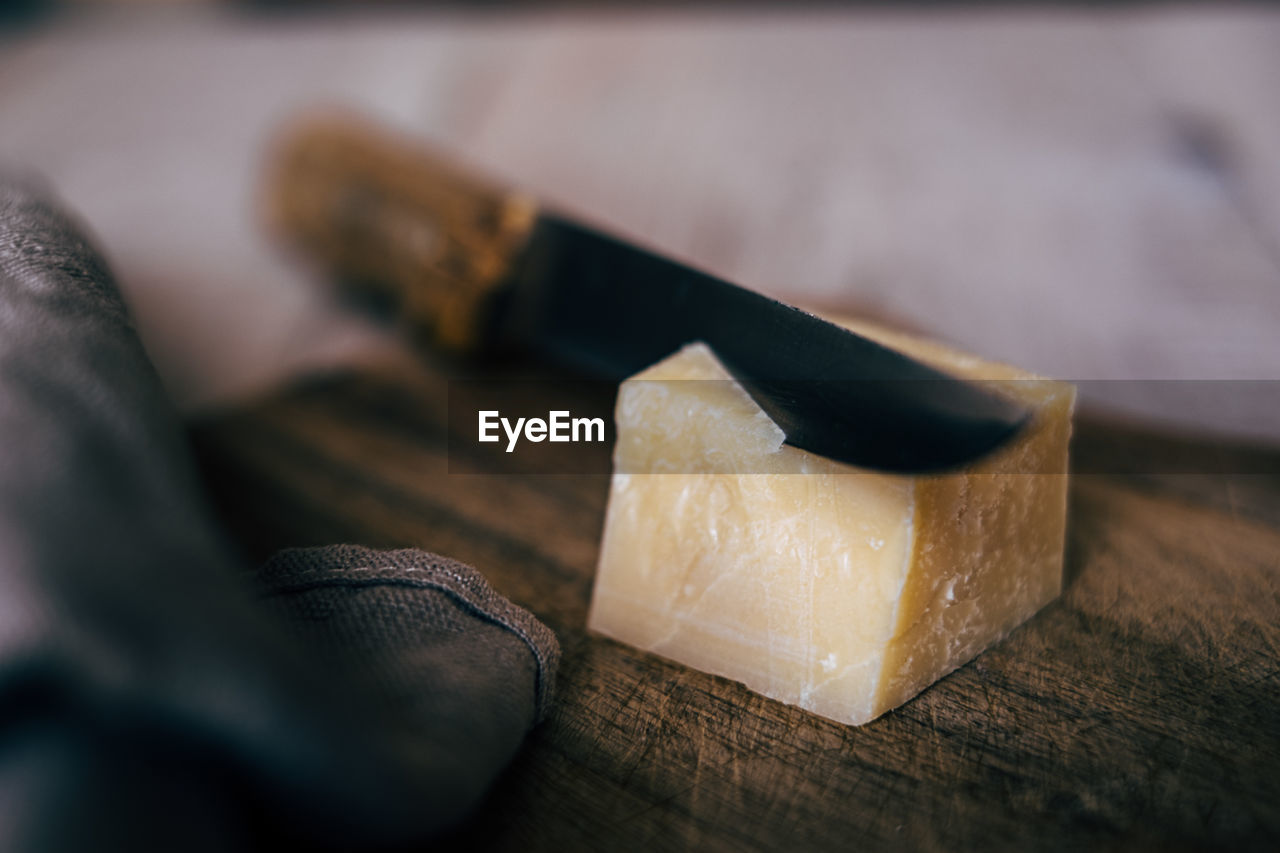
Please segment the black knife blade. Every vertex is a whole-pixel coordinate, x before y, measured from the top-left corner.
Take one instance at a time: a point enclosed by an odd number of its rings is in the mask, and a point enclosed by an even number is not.
[[[608,379],[623,380],[697,340],[709,345],[728,370],[784,432],[790,445],[861,467],[904,473],[946,470],[969,463],[1009,441],[1029,419],[1025,408],[1008,398],[950,376],[806,312],[672,261],[572,221],[543,213],[533,228],[504,319],[505,334],[555,361]]]

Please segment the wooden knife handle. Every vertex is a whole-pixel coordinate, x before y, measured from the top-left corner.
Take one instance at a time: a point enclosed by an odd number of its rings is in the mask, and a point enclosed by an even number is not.
[[[278,235],[324,265],[347,285],[395,298],[402,316],[437,346],[456,353],[474,352],[485,343],[496,301],[534,224],[538,207],[530,197],[500,188],[471,174],[430,148],[348,116],[333,115],[299,120],[284,133],[269,166],[266,195],[270,225]]]

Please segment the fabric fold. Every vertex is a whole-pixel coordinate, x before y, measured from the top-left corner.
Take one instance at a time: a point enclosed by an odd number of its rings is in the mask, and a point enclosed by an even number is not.
[[[270,839],[275,849],[345,849],[420,841],[467,816],[549,702],[556,657],[555,638],[530,615],[499,598],[474,571],[431,555],[344,549],[287,553],[270,564],[262,579],[306,576],[303,586],[277,585],[264,601],[237,562],[206,505],[177,416],[152,368],[106,265],[74,221],[48,200],[44,188],[0,176],[0,849],[11,851],[182,849],[244,849]]]

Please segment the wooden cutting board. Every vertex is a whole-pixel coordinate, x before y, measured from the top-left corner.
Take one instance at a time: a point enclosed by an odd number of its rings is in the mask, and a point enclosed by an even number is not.
[[[863,727],[846,727],[754,694],[742,686],[587,633],[584,629],[608,487],[606,475],[448,474],[447,383],[442,372],[424,364],[329,377],[197,424],[193,435],[219,511],[252,559],[283,546],[349,542],[430,549],[477,565],[500,592],[535,612],[558,633],[564,652],[555,709],[493,789],[482,809],[447,841],[460,849],[562,850],[1049,849],[1280,849],[1280,454],[1163,436],[1083,418],[1076,424],[1064,595],[1012,635],[904,706]],[[1237,472],[1177,474],[1161,459],[1199,460],[1177,469]]]

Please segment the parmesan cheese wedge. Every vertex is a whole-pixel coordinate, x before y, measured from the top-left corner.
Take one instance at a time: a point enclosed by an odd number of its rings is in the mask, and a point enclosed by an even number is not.
[[[863,724],[894,708],[1003,637],[1054,598],[1061,590],[1066,508],[1066,460],[1075,388],[867,324],[843,322],[858,332],[962,378],[995,381],[1035,411],[1034,421],[1013,443],[959,472],[927,476],[891,475],[854,468],[783,444],[783,433],[730,376],[707,346],[695,343],[623,383],[616,408],[618,437],[601,553],[587,627],[597,632],[704,671],[738,680],[761,694],[847,724]]]

